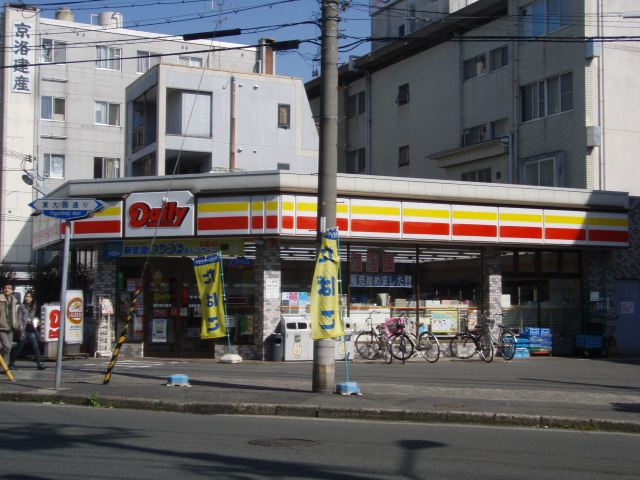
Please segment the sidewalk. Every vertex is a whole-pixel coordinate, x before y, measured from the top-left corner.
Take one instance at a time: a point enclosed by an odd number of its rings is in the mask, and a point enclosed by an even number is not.
[[[49,361],[47,370],[39,371],[27,360],[16,362],[20,370],[14,371],[15,381],[9,381],[5,374],[0,379],[0,401],[42,401],[209,414],[275,415],[436,423],[469,423],[588,429],[640,433],[640,359],[593,359],[562,357],[539,357],[505,362],[498,358],[488,365],[477,358],[462,360],[445,357],[433,365],[417,359],[406,364],[362,361],[349,362],[349,382],[356,382],[362,395],[315,394],[311,392],[313,366],[311,362],[269,362],[247,361],[236,364],[224,364],[216,360],[154,359],[118,359],[109,383],[103,384],[110,359],[67,360],[62,363],[60,390],[55,392],[55,363]],[[168,386],[168,377],[176,373],[188,376],[189,386]],[[345,382],[347,373],[344,362],[335,363],[335,384]]]

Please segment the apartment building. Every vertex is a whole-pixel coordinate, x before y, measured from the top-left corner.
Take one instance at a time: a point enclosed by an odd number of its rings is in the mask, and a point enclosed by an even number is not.
[[[274,74],[275,60],[268,46],[257,48],[209,40],[184,41],[179,37],[123,29],[123,15],[115,12],[102,12],[94,16],[96,24],[83,24],[75,21],[74,12],[68,8],[59,9],[55,18],[45,18],[38,7],[9,2],[3,9],[2,20],[4,44],[3,54],[2,85],[0,112],[0,140],[2,147],[0,182],[0,259],[15,268],[19,280],[26,278],[28,266],[33,257],[30,201],[72,179],[116,178],[131,174],[125,170],[125,88],[158,63],[166,63],[231,71]]]

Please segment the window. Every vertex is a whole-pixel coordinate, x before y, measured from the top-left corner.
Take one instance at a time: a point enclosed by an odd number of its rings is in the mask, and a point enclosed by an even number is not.
[[[409,103],[409,84],[403,84],[405,85],[400,85],[398,89],[398,94],[396,100],[396,104],[397,102],[400,106],[401,105]]]
[[[290,170],[290,164],[288,163],[277,163],[277,170]]]
[[[350,117],[361,114],[365,112],[365,93],[366,92],[362,91],[348,97],[347,115]]]
[[[120,48],[103,47],[99,46],[97,49],[97,57],[96,68],[99,69],[121,71],[121,62],[122,52]]]
[[[95,124],[101,125],[120,126],[120,104],[99,101],[95,101]]]
[[[555,31],[571,24],[571,8],[572,0],[537,0],[520,9],[520,33],[522,37],[538,37]]]
[[[556,165],[555,158],[545,158],[523,163],[523,173],[524,177],[523,182],[525,185],[546,186],[555,187],[553,186],[558,186],[556,180]]]
[[[363,148],[346,153],[347,155],[347,160],[346,173],[364,173],[366,168],[366,150]]]
[[[156,176],[156,159],[155,152],[151,154],[132,162],[131,167],[131,176]]]
[[[203,66],[203,62],[202,58],[196,57],[184,56],[180,56],[179,59],[179,63],[180,65],[191,66],[201,67]]]
[[[42,63],[51,63],[66,62],[66,42],[48,39],[42,39],[42,55],[41,57]]]
[[[398,166],[401,166],[400,167],[409,165],[410,161],[409,154],[409,146],[407,145],[399,148],[399,155]]]
[[[64,179],[64,167],[65,159],[64,155],[50,154],[44,154],[44,159],[43,172],[45,178],[49,178]]]
[[[153,55],[157,55],[156,53],[144,51],[137,51],[137,73],[144,73],[154,66],[159,63],[160,57]]]
[[[481,55],[466,61],[463,64],[463,75],[465,81],[485,74],[486,72],[486,55]]]
[[[521,100],[522,122],[524,122],[571,110],[573,109],[573,100],[572,73],[568,73],[559,76],[551,77],[543,81],[538,82],[521,87]]]
[[[463,146],[473,145],[485,141],[487,132],[486,125],[482,123],[482,125],[475,126],[464,130],[463,135]]]
[[[491,183],[491,168],[486,168],[462,173],[461,178],[462,181],[477,182]]]
[[[41,102],[41,118],[45,120],[49,120],[65,122],[66,118],[66,100],[63,98],[59,98],[47,96],[43,96]]]
[[[491,69],[492,72],[505,67],[508,66],[508,47],[504,45],[503,47],[490,51]]]
[[[103,178],[116,178],[120,177],[120,159],[114,158],[94,157],[94,179]]]
[[[490,123],[490,139],[496,139],[509,133],[509,118],[502,118],[504,119],[497,120]]]
[[[278,104],[278,128],[283,128],[287,129],[290,128],[290,105],[286,104]]]

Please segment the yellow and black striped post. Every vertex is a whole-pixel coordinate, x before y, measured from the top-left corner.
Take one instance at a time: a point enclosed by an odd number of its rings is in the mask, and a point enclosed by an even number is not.
[[[115,366],[121,348],[126,339],[127,331],[131,320],[134,314],[135,307],[137,300],[137,298],[140,293],[141,285],[136,291],[131,306],[130,311],[125,324],[121,333],[115,350],[111,358],[111,360],[102,385],[108,384],[111,378],[112,371]]]
[[[9,380],[13,381],[15,380],[13,375],[4,360],[0,354],[0,368],[2,368],[2,371],[6,374],[9,379]]]

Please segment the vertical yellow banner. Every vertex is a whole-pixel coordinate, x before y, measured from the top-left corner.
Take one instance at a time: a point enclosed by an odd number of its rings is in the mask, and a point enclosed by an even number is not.
[[[339,276],[340,264],[338,246],[338,229],[330,229],[325,232],[314,273],[311,296],[311,314],[312,336],[313,340],[338,337],[345,335],[340,306]]]
[[[222,258],[220,254],[215,254],[194,259],[194,266],[200,294],[202,306],[202,320],[201,339],[208,339],[222,337],[227,335],[224,301],[224,295],[222,273]]]

